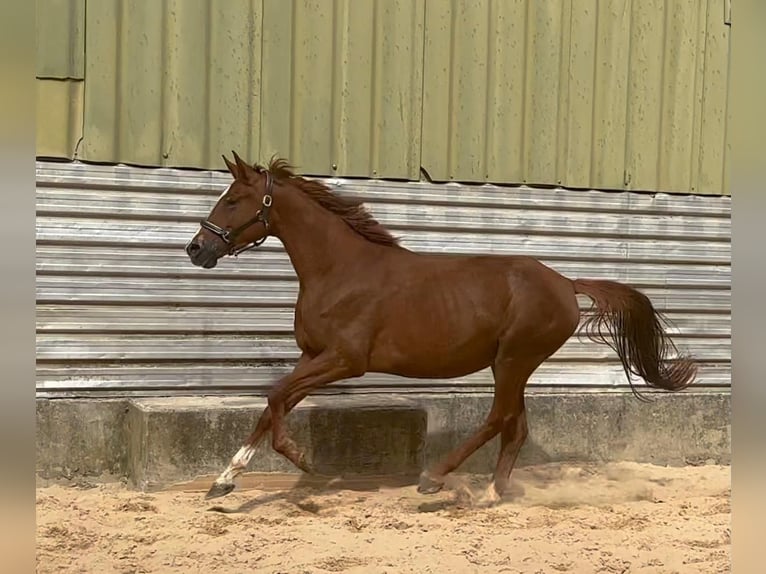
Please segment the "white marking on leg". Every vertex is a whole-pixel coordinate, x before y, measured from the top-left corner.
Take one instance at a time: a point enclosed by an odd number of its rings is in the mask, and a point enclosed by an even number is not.
[[[476,502],[478,506],[487,507],[492,506],[499,502],[500,502],[501,498],[497,491],[495,487],[495,483],[491,482]]]
[[[243,445],[234,456],[228,466],[214,482],[218,484],[232,484],[235,477],[244,471],[248,465],[255,451],[255,447],[248,445]]]
[[[255,450],[253,446],[249,445],[243,445],[237,453],[232,460],[232,464],[242,467],[242,469],[246,468],[254,454]]]

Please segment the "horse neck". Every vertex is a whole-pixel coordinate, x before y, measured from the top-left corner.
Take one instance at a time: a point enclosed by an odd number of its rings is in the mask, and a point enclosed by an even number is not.
[[[337,215],[325,209],[300,190],[290,187],[283,187],[274,193],[272,233],[282,242],[301,283],[309,286],[313,279],[324,276],[343,265],[350,258],[359,258],[365,249],[370,249],[374,245],[357,234]]]

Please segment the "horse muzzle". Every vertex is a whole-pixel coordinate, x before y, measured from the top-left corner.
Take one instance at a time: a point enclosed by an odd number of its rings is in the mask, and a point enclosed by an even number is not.
[[[187,245],[185,250],[191,262],[196,266],[206,269],[213,269],[217,264],[219,259],[223,254],[218,252],[214,245],[201,239],[199,235],[193,238]]]

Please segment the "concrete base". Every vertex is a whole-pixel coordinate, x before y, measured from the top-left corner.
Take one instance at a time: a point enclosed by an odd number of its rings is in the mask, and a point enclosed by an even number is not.
[[[101,480],[124,476],[137,489],[154,489],[208,474],[219,474],[249,434],[266,401],[257,397],[103,400],[37,399],[37,475],[43,479],[84,478]],[[626,393],[567,393],[556,394],[528,393],[527,401],[530,435],[521,452],[517,466],[550,462],[600,462],[622,460],[670,465],[713,463],[730,464],[730,394],[709,392],[658,396],[654,402],[645,405]],[[396,397],[380,395],[335,396],[327,395],[306,399],[287,418],[289,430],[318,472],[329,475],[416,475],[471,435],[488,413],[493,398],[489,395],[463,394]],[[261,445],[248,470],[264,472],[298,472],[292,465],[272,451],[269,438]],[[493,471],[499,442],[495,439],[476,452],[458,470],[485,473]]]
[[[38,475],[43,478],[63,479],[92,478],[112,480],[125,476],[125,463],[128,447],[126,441],[125,422],[128,409],[128,400],[49,400],[37,399],[36,404],[36,455]]]
[[[266,406],[265,400],[250,398],[174,398],[132,400],[127,418],[128,440],[127,474],[132,485],[140,489],[149,489],[192,478],[201,474],[218,474],[223,470],[251,432],[254,424]],[[427,431],[426,413],[417,403],[399,398],[352,396],[321,400],[307,399],[297,406],[286,419],[289,435],[305,450],[309,464],[319,473],[327,475],[360,474],[417,474],[421,466]],[[297,472],[290,462],[272,450],[269,433],[253,458],[250,469],[265,472]]]

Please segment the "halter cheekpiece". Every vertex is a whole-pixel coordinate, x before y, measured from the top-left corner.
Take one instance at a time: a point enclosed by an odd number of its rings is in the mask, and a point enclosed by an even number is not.
[[[220,227],[205,219],[200,221],[200,226],[221,238],[229,247],[227,254],[236,256],[241,253],[248,250],[261,245],[266,239],[269,233],[269,213],[273,200],[273,177],[269,170],[264,170],[266,177],[266,189],[262,203],[262,209],[258,210],[253,218],[233,230],[227,230]],[[266,233],[259,240],[248,243],[241,247],[235,248],[236,237],[255,223],[263,223]]]

